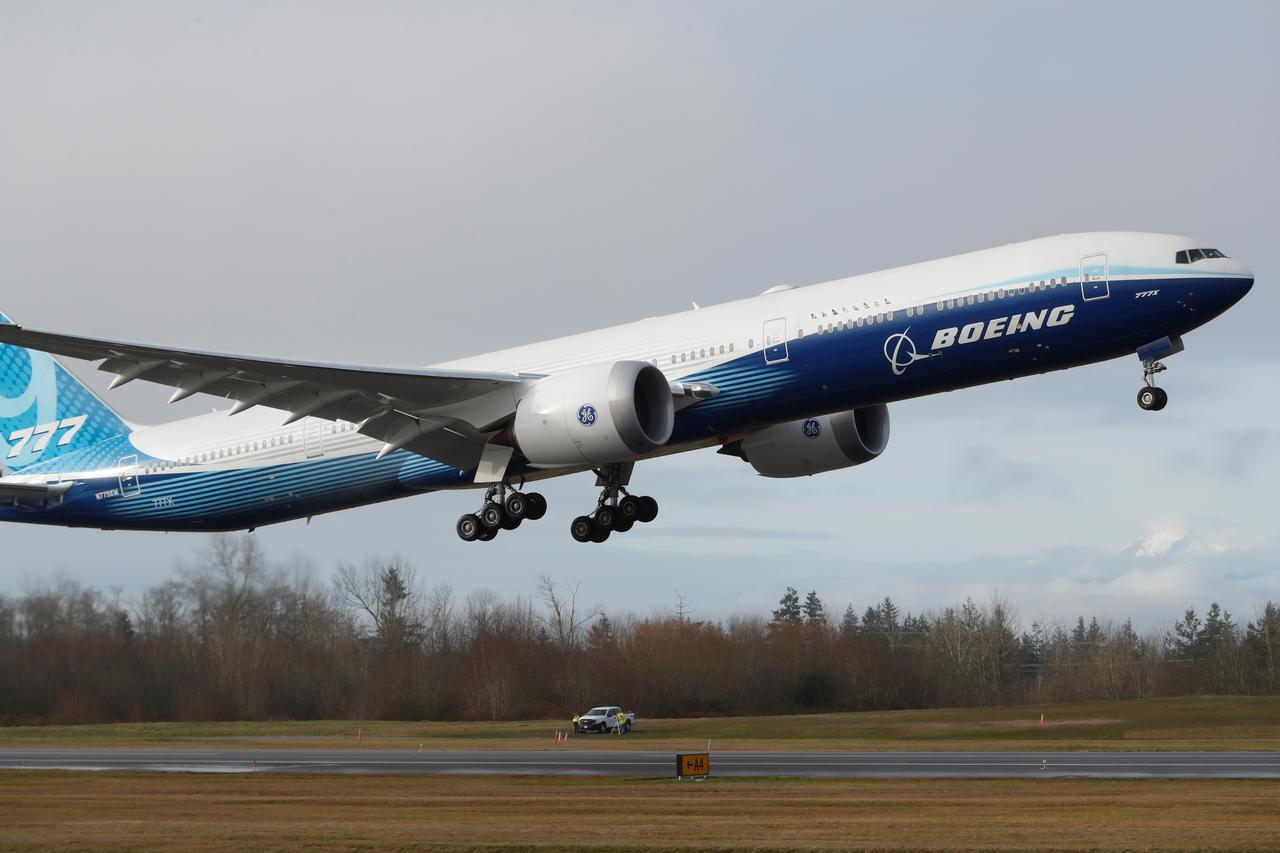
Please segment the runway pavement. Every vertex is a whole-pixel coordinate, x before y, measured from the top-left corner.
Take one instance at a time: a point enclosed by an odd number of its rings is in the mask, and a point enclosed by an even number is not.
[[[504,774],[578,776],[674,777],[674,753],[582,750],[479,751],[301,750],[235,748],[224,750],[124,749],[0,749],[0,769],[38,769],[228,773],[427,774]],[[711,752],[712,776],[797,777],[954,777],[1223,778],[1280,778],[1280,752]]]

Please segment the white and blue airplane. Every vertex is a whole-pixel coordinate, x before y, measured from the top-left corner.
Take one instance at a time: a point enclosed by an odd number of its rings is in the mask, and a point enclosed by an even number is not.
[[[182,531],[238,530],[441,489],[483,489],[482,509],[458,519],[457,532],[465,541],[486,540],[545,514],[547,501],[524,486],[541,478],[594,470],[600,492],[594,511],[572,520],[574,539],[600,542],[658,514],[655,500],[626,491],[635,461],[712,446],[742,459],[766,477],[795,477],[855,466],[879,457],[890,438],[887,403],[1136,354],[1143,368],[1138,403],[1144,410],[1162,410],[1168,397],[1154,382],[1163,358],[1183,350],[1182,336],[1225,311],[1251,290],[1254,275],[1237,261],[1199,240],[1168,235],[1114,232],[1056,236],[806,287],[774,287],[758,296],[418,369],[378,368],[267,359],[78,337],[28,329],[0,318],[0,520],[95,528]],[[231,400],[227,410],[155,426],[126,422],[52,356],[98,361],[99,369],[115,374],[111,388],[139,379],[173,387],[171,403],[202,392]]]

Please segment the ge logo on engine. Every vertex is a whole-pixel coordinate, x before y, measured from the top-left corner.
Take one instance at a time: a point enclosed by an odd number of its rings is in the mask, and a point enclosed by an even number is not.
[[[588,427],[593,425],[596,421],[597,417],[597,413],[594,407],[589,404],[584,404],[578,411],[577,417],[581,424]]]
[[[818,420],[814,419],[807,419],[803,424],[804,435],[810,439],[818,439],[821,433],[821,426]]]

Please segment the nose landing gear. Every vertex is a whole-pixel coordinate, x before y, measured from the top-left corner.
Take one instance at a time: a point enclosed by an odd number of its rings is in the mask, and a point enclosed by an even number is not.
[[[1163,363],[1151,359],[1143,361],[1143,375],[1144,387],[1138,392],[1137,401],[1141,409],[1148,411],[1160,411],[1167,405],[1168,397],[1167,392],[1154,384],[1154,375],[1167,369]]]
[[[1183,351],[1185,347],[1180,337],[1175,334],[1149,343],[1137,349],[1137,354],[1142,363],[1144,387],[1138,392],[1137,399],[1138,405],[1145,411],[1160,411],[1167,405],[1168,395],[1163,389],[1156,387],[1153,376],[1166,370],[1166,366],[1159,360]]]
[[[607,540],[612,533],[626,533],[638,522],[645,523],[653,521],[658,513],[658,503],[654,498],[647,496],[634,496],[626,491],[624,484],[629,478],[631,465],[613,465],[597,470],[598,484],[604,486],[593,513],[575,518],[570,527],[571,536],[580,543],[592,542],[601,543]]]
[[[525,520],[536,521],[545,515],[548,503],[540,493],[532,492],[526,493],[508,488],[506,483],[492,485],[486,492],[484,505],[479,512],[464,515],[457,521],[456,532],[463,541],[490,541],[502,530],[515,530]]]

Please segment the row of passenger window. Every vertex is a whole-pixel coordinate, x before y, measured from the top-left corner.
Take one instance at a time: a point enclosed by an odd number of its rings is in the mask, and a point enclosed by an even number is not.
[[[201,464],[283,446],[294,443],[294,435],[290,433],[284,436],[275,437],[231,446],[188,456],[179,461],[185,465]]]
[[[670,355],[670,364],[674,365],[707,358],[734,352],[736,345],[732,342],[725,344],[714,345],[708,348],[701,348]],[[754,349],[754,339],[750,338],[747,343],[748,349]],[[659,358],[649,360],[655,366],[659,366]]]
[[[935,303],[936,310],[944,310],[987,302],[1032,292],[1043,291],[1067,286],[1067,278],[1064,276],[1059,278],[1051,278],[1046,280],[1032,281],[1024,285],[1006,288],[1002,288],[989,292],[985,291],[961,297],[939,301]],[[923,314],[923,306],[917,309],[918,313]]]
[[[254,441],[242,443],[185,457],[172,464],[191,465],[207,463],[286,446],[295,443],[294,433],[287,434]],[[335,434],[355,431],[357,425],[347,422],[338,422],[331,425],[325,425],[320,428],[326,434]]]
[[[894,311],[889,311],[866,316],[859,316],[855,318],[846,318],[818,325],[816,333],[820,335],[828,333],[887,322],[894,318]],[[801,327],[797,332],[797,338],[804,338],[804,331]]]
[[[1035,281],[1022,285],[977,293],[936,302],[935,309],[939,311],[1004,299],[1014,295],[1053,289],[1067,286],[1067,278],[1064,277]],[[872,325],[889,321],[894,318],[895,312],[892,310],[864,316],[860,316],[852,319],[847,318],[825,323],[819,323],[817,330],[818,334]],[[908,318],[923,316],[925,312],[925,305],[907,307],[905,313]],[[803,329],[798,329],[797,337],[804,337]],[[839,315],[840,311],[834,308],[830,310],[833,315]],[[811,319],[818,319],[817,313],[811,312]]]

